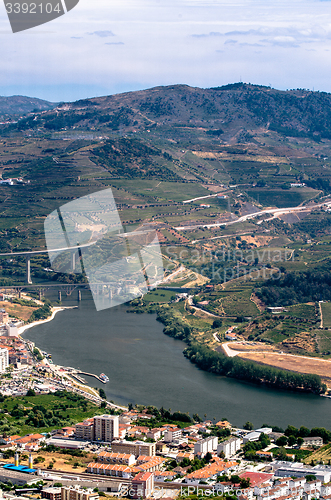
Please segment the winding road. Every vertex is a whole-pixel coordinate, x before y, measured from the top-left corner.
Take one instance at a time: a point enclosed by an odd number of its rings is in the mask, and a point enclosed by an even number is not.
[[[300,212],[303,211],[311,211],[317,208],[320,208],[324,206],[331,207],[331,201],[324,201],[323,203],[317,204],[310,206],[302,206],[282,208],[277,208],[267,209],[250,214],[245,215],[238,218],[236,220],[227,222],[210,224],[204,224],[185,226],[180,226],[173,228],[178,231],[191,230],[203,227],[204,228],[211,228],[231,225],[246,221],[254,218],[268,214],[273,214],[274,216]]]

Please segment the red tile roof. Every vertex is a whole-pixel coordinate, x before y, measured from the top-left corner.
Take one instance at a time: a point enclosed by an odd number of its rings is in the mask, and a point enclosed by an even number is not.
[[[273,478],[273,474],[262,473],[256,472],[245,472],[241,474],[240,475],[241,478],[248,478],[250,479],[250,483],[251,487],[258,486],[269,480]]]

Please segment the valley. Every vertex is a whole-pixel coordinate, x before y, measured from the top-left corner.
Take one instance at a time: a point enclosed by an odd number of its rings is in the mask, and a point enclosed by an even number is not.
[[[331,134],[328,121],[331,98],[329,94],[301,90],[283,91],[245,84],[234,84],[213,89],[199,89],[179,85],[55,105],[50,109],[12,117],[0,126],[0,172],[3,180],[13,184],[0,183],[0,253],[26,252],[45,249],[43,223],[49,213],[62,205],[87,194],[108,188],[112,189],[122,224],[127,232],[149,227],[156,230],[163,254],[166,280],[160,288],[188,288],[191,299],[174,300],[174,291],[163,301],[161,289],[134,300],[132,306],[135,311],[153,311],[172,315],[173,330],[169,334],[218,353],[215,335],[225,342],[228,329],[235,327],[237,340],[255,342],[287,354],[301,355],[328,360],[331,355],[331,330],[329,285],[331,232]],[[46,253],[31,257],[31,275],[34,283],[85,283],[85,275],[56,273],[52,270]],[[0,260],[0,286],[25,285],[25,257],[14,256]],[[239,357],[263,363],[265,354],[246,353]],[[294,368],[282,360],[277,366],[290,370]],[[277,307],[284,308],[278,315],[271,310]],[[267,364],[276,366],[272,359]]]

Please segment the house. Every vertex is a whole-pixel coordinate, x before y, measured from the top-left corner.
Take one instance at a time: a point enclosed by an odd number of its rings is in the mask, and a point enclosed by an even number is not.
[[[319,447],[323,446],[323,439],[320,437],[305,437],[304,439],[303,437],[303,442],[302,447],[306,447],[315,446]]]
[[[304,486],[304,491],[308,493],[315,494],[318,490],[318,497],[322,484],[323,483],[319,480],[314,480],[312,481],[307,481]]]
[[[287,310],[283,307],[278,306],[276,307],[267,307],[267,310],[273,314],[280,314],[280,313],[285,311]]]
[[[165,460],[163,457],[159,457],[153,456],[154,457],[149,457],[150,459],[149,461],[145,461],[138,464],[136,466],[133,470],[133,472],[139,472],[144,471],[149,472],[153,472],[159,469],[162,464]]]
[[[273,458],[273,454],[274,453],[265,451],[259,450],[261,451],[257,451],[256,454],[259,458],[266,459],[271,459]]]
[[[135,464],[136,462],[135,456],[133,454],[117,453],[107,452],[104,451],[100,452],[97,458],[97,461],[101,463],[122,464],[122,465],[131,466]]]
[[[299,488],[303,488],[305,487],[306,481],[305,477],[298,477],[296,478],[292,478],[289,484],[290,489]]]
[[[18,448],[25,449],[26,449],[26,446],[30,446],[31,445],[33,446],[35,450],[38,450],[40,445],[44,440],[45,442],[45,436],[44,436],[40,434],[30,434],[14,440]]]
[[[176,477],[176,473],[173,471],[156,471],[154,474],[154,480],[158,482],[165,482],[163,481],[168,480],[172,481]]]
[[[160,453],[167,453],[169,450],[168,446],[163,442],[161,441],[156,443],[156,451]]]
[[[216,425],[218,428],[223,429],[229,428],[229,429],[231,428],[231,424],[226,420],[224,420],[217,422]]]
[[[182,462],[184,458],[189,459],[187,460],[193,461],[194,459],[194,455],[193,453],[185,452],[181,452],[177,454],[176,458],[176,462],[178,463]]]
[[[96,474],[111,476],[121,477],[125,479],[130,479],[132,475],[132,469],[128,466],[116,464],[107,464],[91,462],[87,467],[86,472]]]
[[[159,440],[161,437],[161,429],[155,428],[156,429],[151,429],[147,434],[147,438],[153,439],[155,441]]]
[[[320,490],[320,494],[323,498],[327,496],[331,495],[331,484],[330,482],[328,483],[322,484]]]

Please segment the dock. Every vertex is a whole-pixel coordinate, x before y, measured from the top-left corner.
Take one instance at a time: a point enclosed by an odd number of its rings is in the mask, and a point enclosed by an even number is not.
[[[107,381],[103,381],[98,375],[90,373],[77,370],[76,373],[80,375],[83,375],[93,377],[100,381],[100,382],[105,384],[106,382]]]

